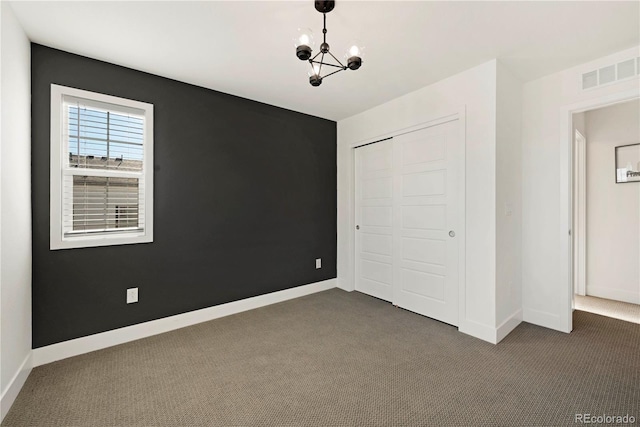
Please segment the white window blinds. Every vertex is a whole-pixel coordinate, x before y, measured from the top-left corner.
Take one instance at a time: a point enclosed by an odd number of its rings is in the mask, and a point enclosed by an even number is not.
[[[144,112],[110,104],[91,101],[65,95],[63,105],[65,120],[65,135],[64,139],[68,155],[64,169],[63,188],[63,226],[65,235],[75,235],[143,230],[145,223],[144,196]]]
[[[152,242],[153,153],[153,105],[56,85],[52,85],[51,118],[52,151],[51,160],[51,249]]]

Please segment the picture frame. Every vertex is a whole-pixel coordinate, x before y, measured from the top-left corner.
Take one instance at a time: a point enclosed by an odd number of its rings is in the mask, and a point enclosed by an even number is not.
[[[616,183],[625,183],[640,182],[640,143],[632,144],[615,147],[615,163]]]

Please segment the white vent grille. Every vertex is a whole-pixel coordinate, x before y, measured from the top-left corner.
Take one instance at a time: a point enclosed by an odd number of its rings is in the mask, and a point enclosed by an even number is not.
[[[618,81],[628,79],[640,74],[640,57],[630,59],[595,70],[587,72],[582,74],[582,89],[585,90],[594,88],[600,86],[614,83]]]
[[[598,86],[598,72],[597,70],[586,73],[584,73],[582,77],[582,85],[583,89],[589,89]]]
[[[636,71],[635,66],[636,61],[633,59],[631,59],[617,64],[617,77],[619,80],[628,78],[633,77]]]
[[[599,85],[607,84],[612,83],[616,80],[616,66],[613,65],[605,67],[598,69],[598,81]]]

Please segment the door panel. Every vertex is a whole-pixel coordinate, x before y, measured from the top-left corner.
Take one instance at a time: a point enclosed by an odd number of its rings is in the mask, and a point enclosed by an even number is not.
[[[402,256],[403,260],[420,262],[424,264],[438,265],[442,266],[445,265],[446,259],[446,241],[435,239],[408,237],[403,237],[402,242]]]
[[[425,206],[402,206],[402,229],[440,230],[446,227],[446,206],[442,205],[429,205]]]
[[[409,292],[414,294],[418,297],[427,297],[434,300],[444,302],[445,298],[444,294],[445,285],[444,280],[444,276],[440,274],[431,274],[408,269],[403,269],[402,274],[403,287],[405,292]]]
[[[392,207],[380,206],[362,206],[362,215],[361,226],[380,227],[391,227],[392,217]],[[370,200],[363,199],[363,204]],[[377,203],[377,201],[373,201],[372,203]]]
[[[458,271],[457,240],[448,233],[456,229],[457,215],[457,167],[459,143],[457,120],[399,136],[394,138],[394,204],[394,208],[398,213],[398,221],[394,223],[394,265],[395,303],[401,307],[455,325],[458,321]]]
[[[393,203],[392,140],[388,140],[356,149],[356,222],[360,228],[356,233],[356,279],[355,288],[359,291],[387,301],[392,301],[393,293],[393,261],[392,257]]]
[[[446,170],[437,170],[423,173],[411,173],[401,176],[402,182],[401,188],[402,190],[402,196],[408,197],[413,196],[433,196],[444,195],[446,192]]]

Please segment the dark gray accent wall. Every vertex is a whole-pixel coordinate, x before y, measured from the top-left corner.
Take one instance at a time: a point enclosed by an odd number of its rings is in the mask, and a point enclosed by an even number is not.
[[[32,43],[33,336],[34,348],[109,330],[336,277],[336,122],[322,119],[49,48]],[[154,243],[51,251],[49,247],[50,87],[53,83],[154,104]],[[139,303],[126,305],[124,298],[128,287],[139,287]],[[315,270],[315,258],[322,258],[322,269]]]

